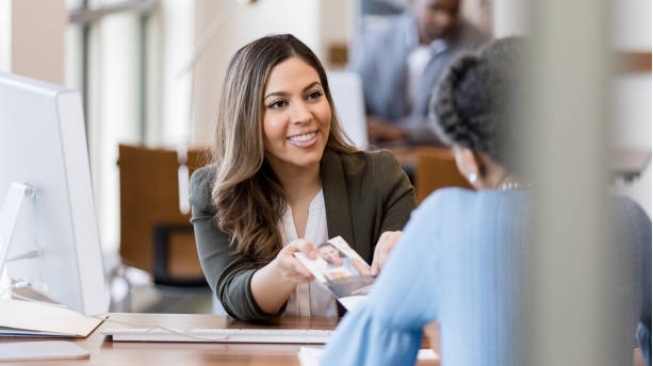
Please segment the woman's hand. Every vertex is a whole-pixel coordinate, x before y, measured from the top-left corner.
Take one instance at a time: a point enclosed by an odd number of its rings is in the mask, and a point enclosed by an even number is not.
[[[385,231],[380,237],[376,245],[373,260],[371,267],[373,276],[377,276],[382,268],[385,264],[390,253],[392,249],[401,237],[402,231]]]
[[[313,276],[310,272],[294,255],[295,252],[301,252],[311,259],[315,259],[317,255],[313,245],[301,239],[292,242],[281,250],[275,259],[254,273],[250,284],[253,297],[260,308],[267,313],[277,313],[294,291],[297,284],[309,282],[313,280]]]
[[[308,242],[303,239],[297,239],[286,246],[281,250],[273,262],[273,264],[280,276],[286,280],[295,284],[311,282],[314,278],[310,271],[302,264],[300,260],[295,257],[295,252],[300,252],[310,259],[317,259],[317,252],[311,243]]]

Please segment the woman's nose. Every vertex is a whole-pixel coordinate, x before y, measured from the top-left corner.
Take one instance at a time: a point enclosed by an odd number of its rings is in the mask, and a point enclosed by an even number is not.
[[[310,120],[312,115],[309,108],[308,104],[304,101],[300,101],[293,104],[291,118],[293,123],[304,123]]]

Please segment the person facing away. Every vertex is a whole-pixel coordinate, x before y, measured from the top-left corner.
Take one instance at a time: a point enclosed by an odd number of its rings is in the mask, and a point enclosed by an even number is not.
[[[388,151],[370,152],[357,151],[345,138],[335,112],[324,68],[311,50],[294,36],[286,34],[260,38],[239,49],[229,63],[219,107],[212,152],[212,163],[194,172],[191,178],[192,218],[201,266],[211,288],[226,312],[234,318],[247,321],[259,321],[282,315],[313,316],[337,316],[343,312],[329,292],[313,282],[313,276],[293,255],[300,251],[313,260],[317,255],[312,243],[320,243],[340,234],[366,261],[371,261],[374,274],[378,272],[415,205],[413,189],[407,177],[393,156]]]
[[[364,34],[362,39],[353,52],[348,68],[360,74],[363,85],[367,116],[368,134],[371,142],[385,142],[391,144],[407,144],[411,145],[428,144],[440,144],[439,139],[428,123],[428,103],[431,97],[433,87],[437,82],[443,71],[462,52],[475,50],[491,38],[459,16],[460,0],[406,0],[406,12],[392,21],[387,27]]]
[[[476,190],[449,188],[435,191],[416,209],[367,300],[345,316],[324,351],[321,365],[414,365],[426,325],[439,327],[441,366],[509,366],[522,364],[524,325],[522,272],[528,267],[529,195],[524,175],[507,147],[518,143],[522,121],[512,114],[519,56],[524,46],[522,40],[509,38],[492,42],[478,54],[460,57],[445,73],[431,103],[438,131],[445,142],[453,148],[458,168]],[[626,330],[626,335],[614,347],[623,357],[632,356],[636,311],[643,310],[639,321],[648,322],[648,339],[650,339],[650,273],[651,221],[632,200],[621,199],[616,201],[613,220],[617,225],[613,264],[620,267],[625,286],[616,286],[630,301],[621,309],[627,319],[612,331]],[[642,305],[647,297],[649,310]],[[642,258],[650,258],[647,268]]]
[[[326,242],[318,245],[317,249],[320,257],[325,260],[329,268],[336,268],[340,267],[345,269],[350,275],[357,276],[370,276],[372,275],[370,267],[357,258],[352,258],[348,256],[329,242]]]

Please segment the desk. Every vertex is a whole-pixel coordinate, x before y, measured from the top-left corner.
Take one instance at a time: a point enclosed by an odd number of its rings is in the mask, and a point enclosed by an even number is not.
[[[621,178],[627,182],[631,182],[639,176],[642,171],[646,169],[651,160],[651,151],[638,149],[631,149],[612,147],[608,151],[608,168],[614,178]],[[401,165],[417,173],[418,160],[420,155],[439,155],[453,158],[453,154],[450,149],[441,147],[419,146],[412,147],[406,146],[388,147]]]
[[[224,316],[201,314],[194,315],[129,313],[131,314],[110,314],[109,318],[88,338],[74,341],[79,345],[89,351],[91,355],[89,359],[82,360],[40,361],[24,361],[12,363],[17,366],[50,365],[132,365],[136,366],[161,365],[181,365],[185,366],[208,365],[242,366],[249,365],[299,365],[297,353],[302,345],[229,344],[209,343],[169,343],[113,342],[99,332],[103,328],[129,327],[127,324],[136,324],[140,327],[156,326],[182,328],[216,327],[221,328],[257,328],[256,325],[232,320]],[[272,321],[269,326],[288,328],[334,329],[339,319],[327,318],[302,318],[284,317]],[[419,361],[418,365],[440,365],[438,360]],[[21,341],[22,339],[2,339],[1,342]],[[40,340],[31,338],[30,341],[38,342]],[[306,345],[310,347],[319,347],[315,345]]]
[[[413,170],[417,168],[418,158],[420,154],[440,154],[443,156],[453,157],[453,154],[449,148],[442,147],[422,146],[397,146],[388,148],[393,154],[399,163],[403,166]]]
[[[453,153],[450,149],[444,148],[425,146],[418,146],[416,147],[397,147],[390,149],[400,164],[408,171],[413,173],[412,179],[415,190],[415,198],[419,204],[434,191],[441,188],[450,187],[458,187],[468,189],[472,188],[467,179],[460,174],[455,161]]]

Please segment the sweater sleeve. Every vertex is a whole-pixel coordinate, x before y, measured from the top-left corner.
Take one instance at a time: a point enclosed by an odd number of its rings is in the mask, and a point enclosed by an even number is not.
[[[195,171],[191,178],[191,197],[192,215],[191,219],[194,229],[198,253],[203,272],[213,292],[228,314],[237,319],[247,321],[262,321],[279,315],[284,309],[282,308],[279,313],[269,314],[262,311],[257,304],[251,292],[250,282],[253,274],[261,267],[243,255],[234,253],[230,247],[231,236],[219,229],[215,217],[216,211],[211,198],[212,187],[214,183],[214,169],[210,167],[205,167]]]
[[[339,325],[331,341],[327,344],[323,357],[320,361],[322,365],[371,365],[379,366],[388,365],[415,365],[417,354],[422,342],[423,326],[436,318],[437,304],[437,293],[436,288],[438,277],[437,269],[439,256],[434,251],[434,241],[438,234],[437,225],[432,224],[433,216],[436,212],[437,204],[431,204],[417,210],[404,235],[393,252],[386,267],[377,280],[372,291],[366,300],[345,316]],[[411,225],[419,230],[410,230]]]

